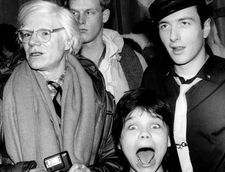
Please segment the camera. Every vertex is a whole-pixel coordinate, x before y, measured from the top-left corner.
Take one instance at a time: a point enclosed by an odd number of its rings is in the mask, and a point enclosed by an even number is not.
[[[48,172],[53,172],[58,171],[63,172],[67,171],[71,168],[72,164],[71,160],[67,151],[63,151],[63,152],[55,154],[44,159],[44,164]]]

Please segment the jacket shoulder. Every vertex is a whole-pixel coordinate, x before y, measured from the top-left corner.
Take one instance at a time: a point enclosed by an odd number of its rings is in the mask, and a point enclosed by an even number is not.
[[[77,58],[81,64],[92,80],[95,93],[97,98],[100,103],[99,104],[103,105],[106,107],[106,111],[108,115],[111,114],[113,114],[115,110],[115,102],[114,97],[111,93],[106,90],[104,77],[95,64],[90,60],[82,56],[78,56]]]

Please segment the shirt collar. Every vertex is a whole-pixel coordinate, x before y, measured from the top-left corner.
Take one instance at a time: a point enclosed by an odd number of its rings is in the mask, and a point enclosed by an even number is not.
[[[209,55],[209,57],[205,63],[197,74],[197,77],[202,79],[203,80],[211,82],[217,83],[221,82],[220,79],[218,80],[217,74],[216,74],[218,70],[218,67],[214,67],[216,66],[220,65],[219,64],[217,59],[221,57],[217,57],[213,55]],[[167,73],[166,72],[166,76],[173,76],[171,77],[175,76],[175,72],[173,66],[170,66]],[[225,67],[224,64],[225,63],[220,64],[223,65],[223,69]]]
[[[54,80],[51,81],[58,83],[61,87],[63,85],[65,76],[65,70],[61,76],[60,74],[60,77],[58,79]]]

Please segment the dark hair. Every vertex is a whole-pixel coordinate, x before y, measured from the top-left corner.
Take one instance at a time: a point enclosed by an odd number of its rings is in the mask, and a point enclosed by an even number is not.
[[[108,9],[110,9],[110,6],[111,0],[99,0],[100,2],[100,4],[103,9],[103,10]]]
[[[156,95],[154,92],[148,89],[143,88],[139,88],[137,89],[131,90],[125,93],[123,97],[121,98],[117,104],[114,121],[113,124],[113,132],[112,132],[114,139],[116,145],[118,145],[123,127],[124,126],[126,117],[134,110],[137,108],[143,109],[145,111],[149,112],[150,114],[154,113],[160,116],[162,119],[167,125],[169,128],[171,125],[171,120],[170,122],[171,112],[169,107],[170,106],[158,97]]]
[[[211,5],[207,5],[205,2],[204,0],[204,2],[201,0],[202,1],[198,1],[200,2],[196,4],[197,12],[199,15],[201,21],[201,25],[203,26],[205,21],[209,18],[212,17],[213,11],[213,9]]]

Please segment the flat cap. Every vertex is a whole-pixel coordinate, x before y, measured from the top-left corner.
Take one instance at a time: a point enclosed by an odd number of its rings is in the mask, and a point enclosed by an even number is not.
[[[161,20],[163,18],[173,13],[183,9],[186,8],[196,5],[200,3],[203,5],[206,5],[205,0],[156,0],[150,5],[149,10],[149,12],[151,17],[153,21],[153,22],[157,22]]]

